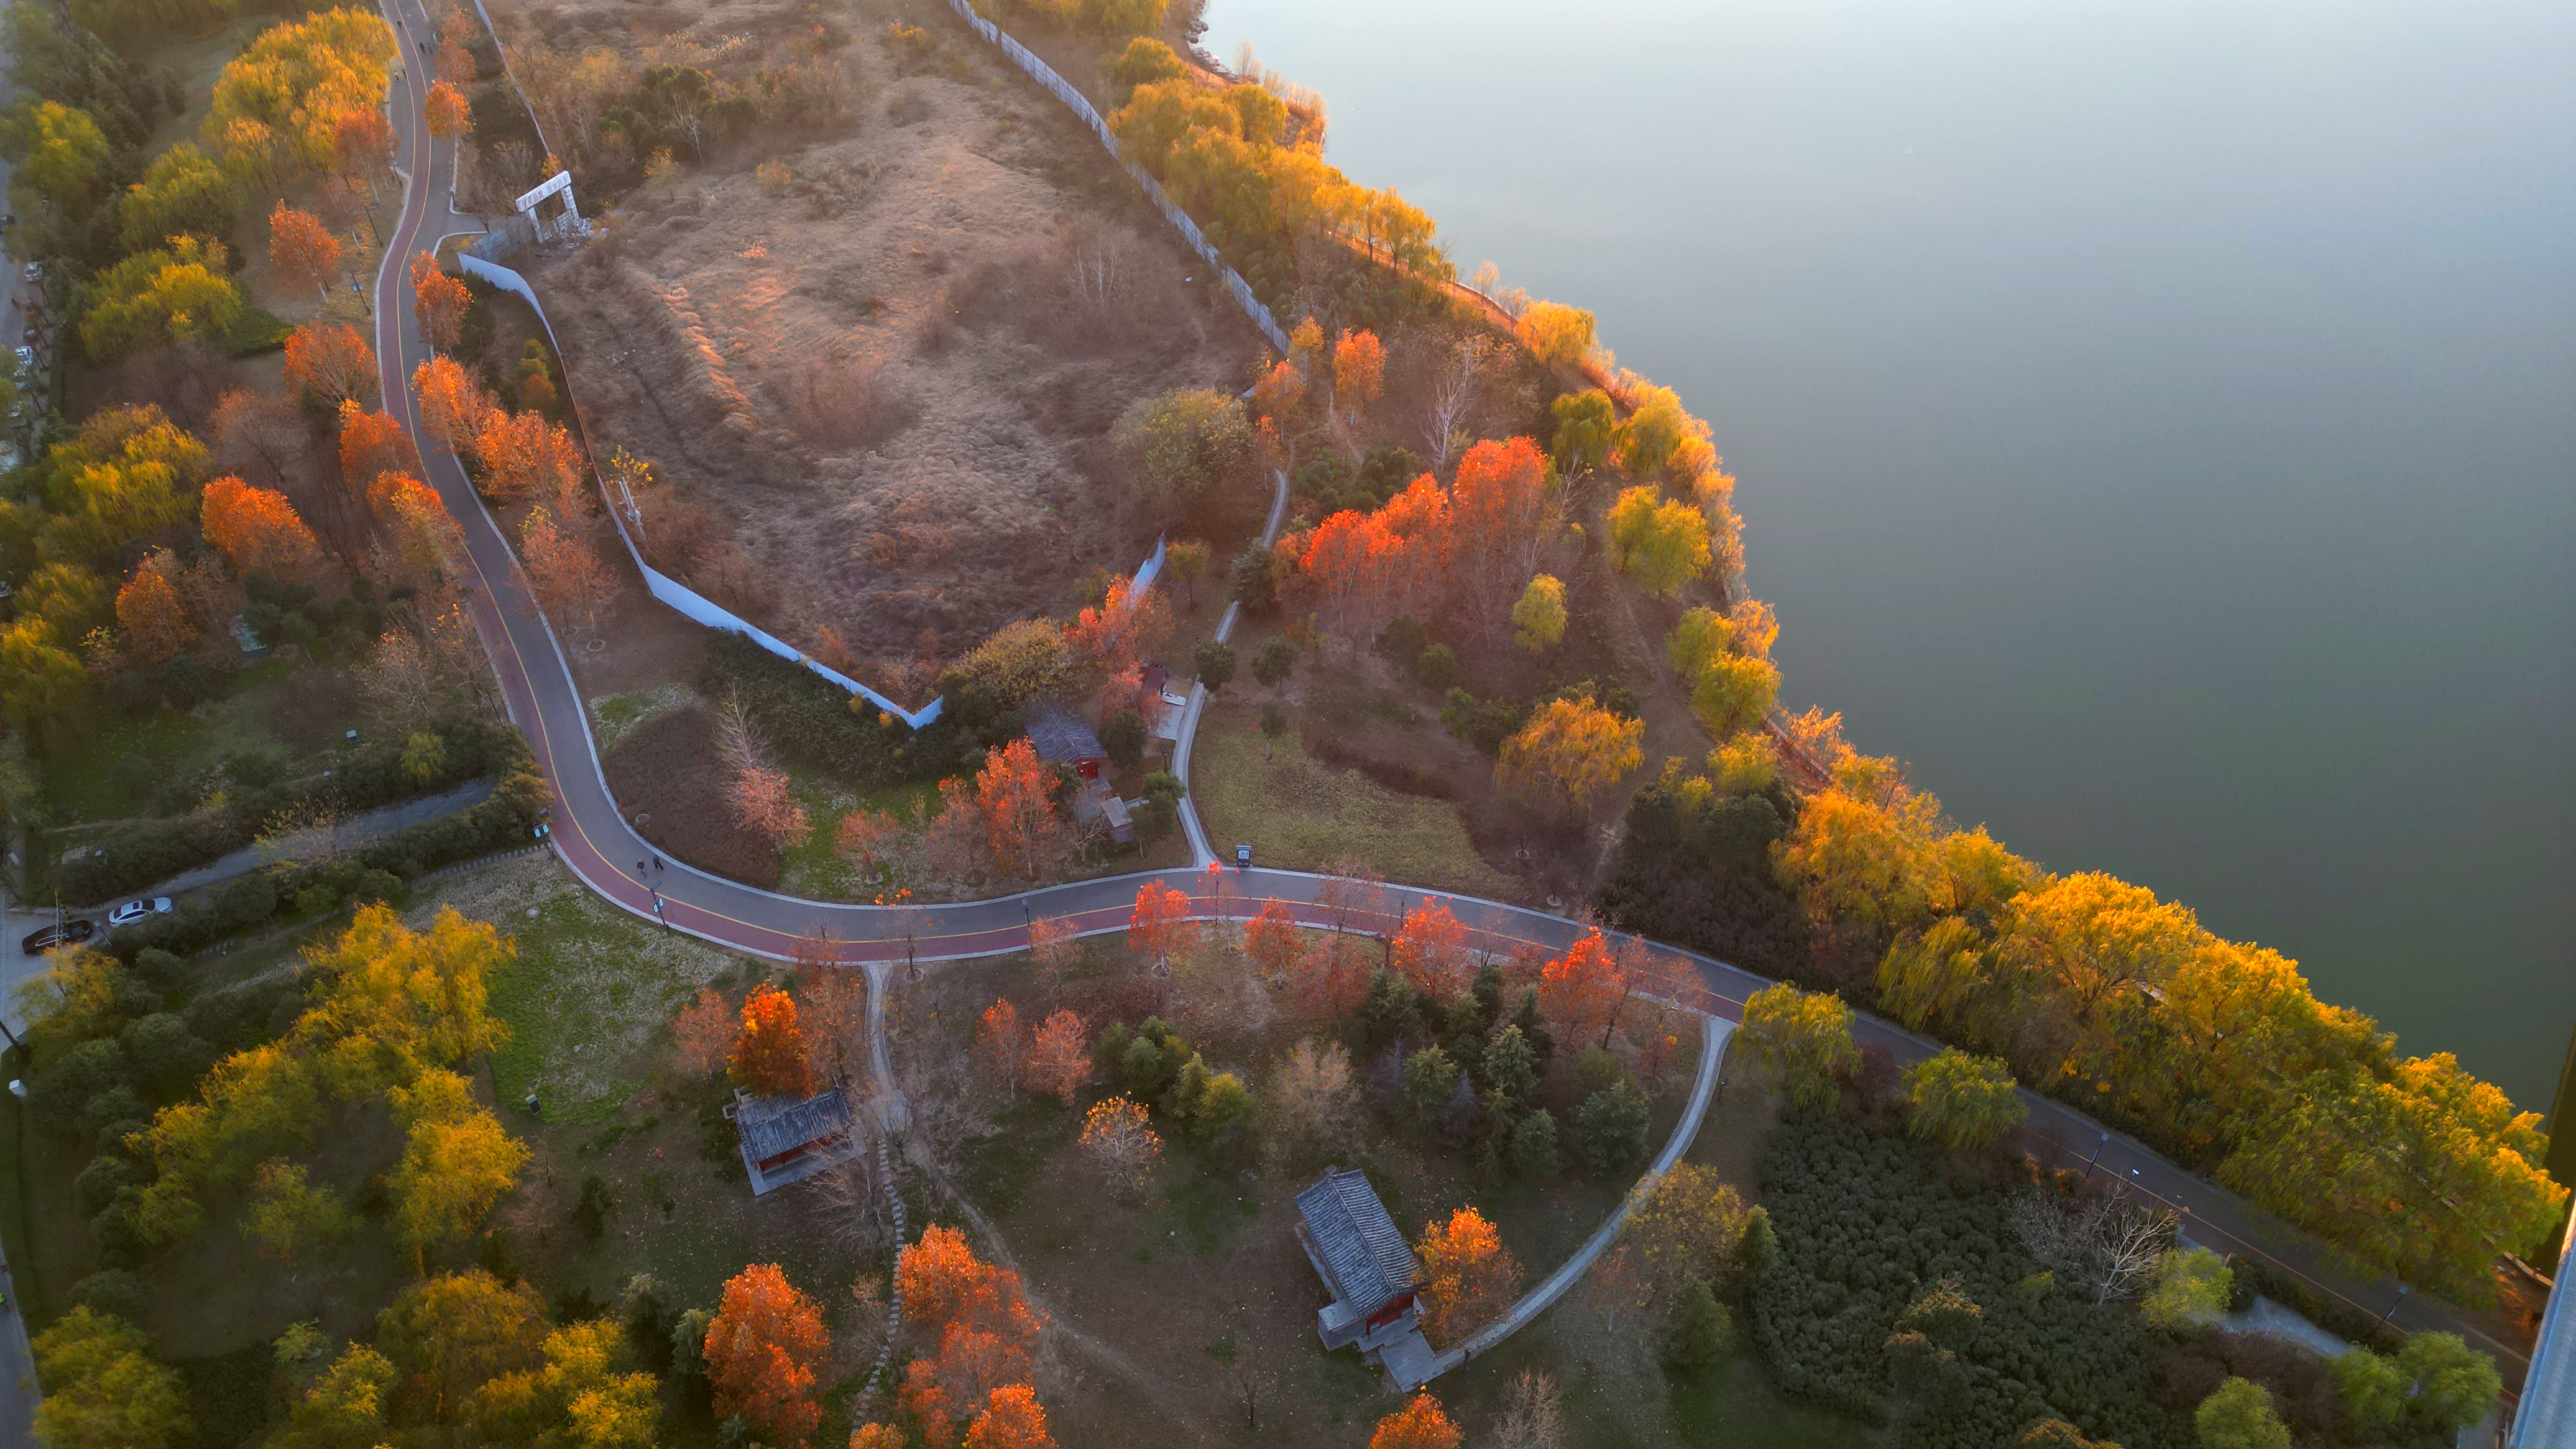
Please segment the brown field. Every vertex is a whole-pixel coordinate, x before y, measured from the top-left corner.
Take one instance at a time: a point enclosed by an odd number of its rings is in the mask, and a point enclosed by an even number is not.
[[[1242,387],[1257,356],[1257,335],[1086,132],[1053,99],[1000,65],[940,7],[925,0],[857,0],[831,19],[854,38],[820,57],[846,72],[854,122],[804,144],[715,155],[633,192],[582,252],[535,269],[595,441],[656,461],[690,516],[678,571],[718,599],[830,659],[829,624],[856,664],[900,670],[914,660],[952,657],[1014,617],[1070,613],[1094,570],[1132,571],[1165,523],[1136,506],[1106,434],[1135,398],[1176,386]],[[700,63],[720,75],[752,53],[812,46],[787,10],[582,3],[500,8],[514,52],[537,45]],[[935,43],[930,61],[903,63],[880,37],[895,19],[925,27]]]

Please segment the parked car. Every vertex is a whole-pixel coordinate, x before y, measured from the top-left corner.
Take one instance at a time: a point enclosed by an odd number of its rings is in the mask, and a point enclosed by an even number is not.
[[[20,345],[15,350],[15,356],[21,369],[31,373],[36,365],[36,355],[32,346]]]
[[[172,898],[156,897],[129,901],[116,907],[109,913],[108,922],[111,927],[121,927],[133,924],[152,914],[169,913],[173,908]]]
[[[22,939],[22,950],[28,955],[38,955],[65,945],[79,944],[89,940],[98,932],[96,923],[86,919],[74,919],[61,926],[47,926],[32,933]]]
[[[41,281],[43,276],[43,263],[32,261],[25,265],[22,271],[22,279],[27,282],[33,283]]]

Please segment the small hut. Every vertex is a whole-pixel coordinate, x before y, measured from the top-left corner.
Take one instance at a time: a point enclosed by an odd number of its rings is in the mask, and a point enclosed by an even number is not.
[[[737,1091],[736,1100],[724,1110],[737,1128],[739,1150],[756,1197],[810,1177],[855,1156],[862,1146],[852,1129],[847,1101],[841,1089],[834,1088],[806,1098],[756,1097]]]
[[[1362,1172],[1328,1167],[1322,1178],[1296,1197],[1298,1241],[1334,1299],[1318,1313],[1318,1334],[1327,1350],[1356,1345],[1365,1357],[1379,1362],[1402,1389],[1409,1389],[1428,1379],[1432,1355],[1420,1331],[1415,1292],[1421,1276],[1419,1262]]]

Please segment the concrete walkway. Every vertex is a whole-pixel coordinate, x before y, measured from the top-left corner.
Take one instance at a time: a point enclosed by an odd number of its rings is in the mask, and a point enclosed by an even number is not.
[[[247,875],[281,858],[291,858],[300,850],[328,845],[345,850],[412,825],[477,805],[490,797],[497,785],[491,776],[480,776],[439,794],[403,802],[351,817],[336,826],[299,832],[276,841],[249,846],[137,892],[133,896],[174,896]]]

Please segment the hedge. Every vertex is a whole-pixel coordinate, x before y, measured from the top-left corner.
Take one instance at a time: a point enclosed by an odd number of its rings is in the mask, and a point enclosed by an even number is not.
[[[2123,1305],[2099,1309],[2078,1292],[2019,1290],[2041,1267],[2014,1243],[2005,1217],[2011,1188],[1994,1182],[1953,1181],[1942,1155],[1909,1139],[1846,1122],[1792,1119],[1775,1130],[1762,1158],[1763,1199],[1778,1238],[1779,1255],[1747,1284],[1752,1336],[1785,1393],[1875,1420],[1903,1416],[1898,1442],[1916,1449],[1984,1449],[2014,1443],[2032,1423],[2058,1417],[2126,1449],[2185,1449],[2193,1433],[2154,1392],[2160,1344]],[[1929,1285],[1955,1278],[1981,1313],[1957,1351],[1963,1367],[1960,1389],[1946,1405],[1907,1405],[1893,1392],[1888,1344],[1899,1316]]]
[[[309,804],[356,813],[435,793],[496,768],[510,747],[525,751],[511,728],[476,717],[447,723],[436,731],[446,746],[440,770],[425,781],[406,775],[401,764],[407,741],[374,743],[328,755],[328,771],[265,787],[237,791],[219,808],[123,827],[103,837],[100,853],[55,863],[52,882],[69,902],[97,904],[138,890],[251,845],[269,820],[281,811]]]

